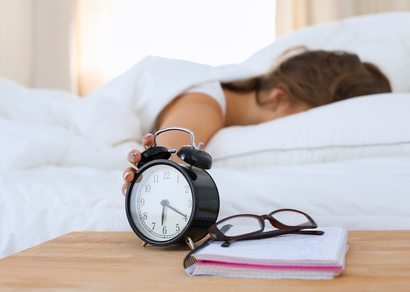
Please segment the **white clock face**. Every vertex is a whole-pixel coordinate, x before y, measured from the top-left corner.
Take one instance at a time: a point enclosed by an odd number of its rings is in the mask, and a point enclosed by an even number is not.
[[[133,188],[130,203],[131,215],[136,226],[145,236],[154,241],[167,241],[172,239],[179,235],[185,228],[191,216],[193,208],[193,200],[191,188],[187,180],[183,174],[175,168],[171,166],[163,164],[159,164],[146,169],[138,178],[136,184]]]

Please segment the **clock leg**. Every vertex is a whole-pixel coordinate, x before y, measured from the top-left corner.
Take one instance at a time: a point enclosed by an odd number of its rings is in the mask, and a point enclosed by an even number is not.
[[[147,243],[143,241],[142,246],[142,247],[146,247],[147,245]]]
[[[187,236],[185,236],[185,241],[188,246],[191,250],[194,250],[195,247],[193,242],[191,238]]]

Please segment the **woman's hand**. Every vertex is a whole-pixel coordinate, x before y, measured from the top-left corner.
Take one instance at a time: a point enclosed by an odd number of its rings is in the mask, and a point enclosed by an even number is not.
[[[129,152],[128,157],[128,161],[134,166],[128,168],[124,171],[123,176],[124,182],[122,186],[122,192],[125,196],[128,187],[130,183],[134,178],[135,173],[137,169],[136,165],[141,159],[141,154],[138,150],[134,149]],[[145,147],[143,148],[147,148],[151,147],[154,141],[154,135],[151,133],[149,133],[144,136],[142,140],[142,145]]]
[[[156,122],[156,128],[160,129],[178,125],[180,127],[191,129],[195,134],[196,139],[206,144],[210,139],[219,129],[223,128],[223,115],[222,110],[217,101],[213,98],[204,94],[198,93],[188,93],[178,97],[165,108],[160,114]],[[130,183],[134,178],[136,170],[136,165],[141,159],[141,153],[137,150],[132,150],[128,156],[128,160],[134,165],[125,170],[123,175],[124,183],[122,187],[122,191],[124,196]],[[188,140],[186,133],[177,132],[170,135],[161,136],[156,142],[160,145],[177,149],[186,144]],[[154,141],[154,135],[150,133],[143,137],[142,143],[145,148],[151,147]],[[179,158],[177,156],[169,158],[178,163]]]

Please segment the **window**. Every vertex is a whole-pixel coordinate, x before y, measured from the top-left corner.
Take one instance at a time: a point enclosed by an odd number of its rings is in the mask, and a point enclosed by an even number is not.
[[[241,62],[259,49],[271,43],[275,36],[275,0],[260,0],[256,1],[248,0],[209,0],[203,1],[181,0],[160,0],[146,1],[124,0],[113,0],[111,4],[112,32],[112,47],[109,66],[111,73],[119,74],[147,55],[156,55],[193,61],[213,65]]]

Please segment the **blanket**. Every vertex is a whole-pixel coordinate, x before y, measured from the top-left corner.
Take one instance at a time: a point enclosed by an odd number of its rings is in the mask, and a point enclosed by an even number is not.
[[[147,57],[116,79],[84,98],[80,98],[65,92],[54,90],[28,89],[5,79],[0,79],[1,98],[0,105],[1,161],[0,169],[21,169],[42,165],[61,165],[72,166],[85,165],[101,168],[115,168],[124,167],[123,161],[127,151],[133,147],[142,148],[138,144],[143,134],[152,131],[156,116],[167,104],[181,92],[194,85],[213,80],[244,78],[260,73],[244,65],[228,65],[217,68],[192,62],[155,57]]]

